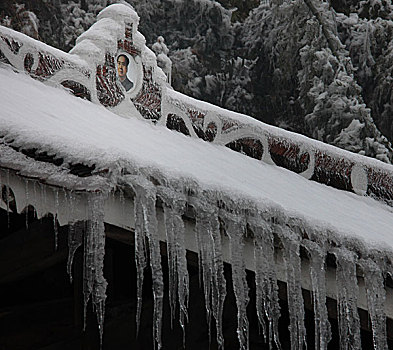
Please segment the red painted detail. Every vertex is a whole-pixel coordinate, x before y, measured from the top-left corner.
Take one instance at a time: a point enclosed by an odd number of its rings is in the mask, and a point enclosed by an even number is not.
[[[137,56],[141,54],[140,50],[136,48],[130,40],[118,40],[118,48],[119,50],[123,50],[132,55],[133,56]]]
[[[9,48],[14,54],[18,54],[20,49],[23,45],[23,43],[20,43],[13,39],[10,39],[6,37],[2,36],[1,35],[2,40],[6,43]]]
[[[239,123],[231,120],[225,120],[223,121],[222,130],[221,128],[222,133],[227,133],[235,129],[241,128],[240,127]]]
[[[184,119],[179,116],[175,114],[171,113],[172,114],[168,114],[167,119],[166,125],[168,129],[177,131],[182,133],[185,135],[190,136],[190,133],[186,125]]]
[[[62,82],[61,81],[61,85],[68,89],[76,96],[91,101],[91,94],[89,90],[86,86],[77,82],[70,80],[66,80]]]
[[[142,87],[140,91],[136,97],[132,100],[134,104],[137,109],[145,119],[156,120],[160,119],[161,115],[161,90],[158,84],[155,83],[152,78],[152,70],[150,67],[149,69],[143,66],[143,74],[144,72]]]
[[[299,146],[286,140],[279,139],[275,139],[271,137],[269,140],[269,149],[270,155],[275,164],[297,173],[300,173],[306,170],[308,167],[310,159],[308,152],[301,153]]]
[[[198,137],[206,141],[211,142],[214,140],[217,134],[217,127],[215,123],[211,122],[206,126],[206,130],[204,127],[205,113],[202,112],[198,110],[192,109],[188,109],[187,114],[188,112],[188,116],[191,121],[194,130]]]
[[[24,60],[24,69],[29,73],[31,73],[31,70],[34,63],[34,59],[32,54],[31,53],[27,53]]]
[[[244,154],[248,156],[259,160],[263,158],[262,157],[264,151],[263,146],[260,140],[253,138],[242,138],[235,141],[229,143],[225,146],[237,152]]]
[[[53,56],[39,52],[38,54],[39,56],[39,61],[38,66],[33,75],[39,78],[44,79],[45,79],[53,75],[62,68],[64,64],[64,60],[61,60]]]
[[[105,65],[101,65],[97,66],[96,75],[96,79],[97,97],[100,103],[106,107],[113,107],[117,105],[124,99],[124,95],[121,89],[118,84],[117,79],[116,69],[113,56],[107,53],[105,58]]]
[[[209,142],[213,142],[217,134],[217,126],[214,122],[210,122],[207,126],[205,132],[205,138],[204,140]]]
[[[384,200],[391,205],[393,204],[393,174],[391,173],[384,172],[378,169],[369,168],[367,169],[368,181],[368,185],[367,194],[373,197]]]
[[[337,158],[328,155],[321,151],[315,151],[315,162],[314,173],[311,179],[324,184],[343,190],[349,191],[353,191],[351,181],[351,173],[354,163],[347,159]]]

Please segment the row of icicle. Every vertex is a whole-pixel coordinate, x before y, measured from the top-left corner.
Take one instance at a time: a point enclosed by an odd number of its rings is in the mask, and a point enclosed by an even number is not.
[[[301,266],[300,247],[305,248],[309,257],[315,328],[315,349],[326,349],[331,338],[331,333],[326,304],[326,291],[325,278],[327,253],[334,254],[336,261],[337,307],[340,349],[361,349],[360,324],[357,308],[358,286],[356,267],[361,267],[365,283],[368,307],[373,333],[374,349],[387,349],[386,319],[384,308],[386,293],[384,286],[385,266],[369,258],[362,259],[345,247],[331,247],[327,244],[302,238],[291,225],[279,224],[276,210],[268,220],[266,213],[245,209],[244,205],[236,205],[229,198],[226,202],[222,195],[216,195],[214,201],[211,193],[201,193],[197,196],[165,186],[156,186],[142,176],[126,176],[125,180],[134,197],[135,237],[135,256],[137,272],[137,329],[139,330],[142,302],[142,289],[145,270],[149,262],[152,273],[154,303],[153,320],[153,334],[157,348],[162,349],[161,333],[163,308],[164,286],[156,212],[157,196],[163,202],[169,272],[168,288],[171,319],[175,318],[176,310],[179,306],[179,322],[185,338],[185,328],[188,318],[189,280],[186,256],[184,223],[182,217],[190,204],[195,210],[195,238],[197,243],[200,272],[202,278],[208,325],[214,320],[217,332],[217,341],[219,348],[224,349],[224,341],[222,319],[226,290],[223,261],[222,242],[223,235],[229,239],[230,259],[234,293],[236,299],[239,349],[249,349],[249,328],[246,310],[249,300],[249,289],[246,279],[244,252],[246,231],[251,229],[254,250],[257,316],[267,343],[272,348],[281,348],[278,327],[280,315],[277,278],[274,264],[276,247],[275,237],[280,240],[286,273],[291,350],[302,350],[306,342],[305,315],[301,284]],[[85,323],[87,304],[91,297],[98,321],[101,344],[103,335],[106,292],[107,283],[103,274],[105,247],[104,204],[108,194],[90,193],[88,199],[88,219],[83,225],[76,223],[69,225],[69,255],[67,268],[72,281],[72,262],[76,249],[84,245],[83,287],[85,311]],[[72,191],[67,191],[70,209],[75,199]],[[8,185],[7,190],[7,209],[9,205]]]

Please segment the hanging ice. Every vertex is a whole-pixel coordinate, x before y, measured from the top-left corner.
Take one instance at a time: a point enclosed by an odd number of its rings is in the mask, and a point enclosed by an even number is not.
[[[134,239],[135,245],[135,258],[137,274],[137,307],[136,314],[137,334],[139,333],[141,312],[142,304],[142,292],[144,277],[144,271],[147,265],[147,256],[145,240],[143,208],[141,202],[138,195],[138,202],[135,196],[134,210],[135,224],[135,235]]]
[[[217,341],[220,349],[224,349],[224,343],[222,321],[223,308],[226,295],[226,281],[224,276],[224,272],[222,256],[222,249],[220,231],[218,217],[217,208],[205,202],[195,201],[194,205],[196,210],[196,226],[195,228],[198,246],[199,265],[201,273],[203,277],[203,284],[209,331],[209,341],[210,339],[211,316],[213,316],[216,322],[217,334]]]
[[[188,317],[187,311],[189,294],[189,277],[187,267],[186,252],[184,240],[184,224],[182,218],[185,208],[186,200],[185,195],[165,187],[159,187],[159,195],[164,203],[164,213],[167,242],[169,274],[169,299],[171,311],[171,320],[174,319],[176,311],[176,295],[178,299],[180,311],[179,321],[183,331],[183,345],[185,345],[185,323]]]
[[[58,232],[57,223],[57,219],[59,208],[59,196],[58,189],[54,189],[55,201],[55,206],[53,216],[53,222],[55,241],[55,250],[57,250],[58,246]],[[69,208],[71,208],[74,206],[70,205]]]
[[[154,185],[146,179],[141,176],[133,176],[129,175],[127,180],[134,190],[135,196],[134,204],[135,208],[135,220],[136,224],[135,237],[135,253],[137,266],[138,282],[138,319],[140,316],[140,312],[142,292],[143,270],[146,265],[146,259],[145,254],[146,252],[145,239],[147,239],[149,248],[149,257],[152,274],[153,286],[154,307],[153,316],[153,334],[158,349],[161,349],[162,345],[161,335],[164,287],[161,263],[161,256],[159,239],[157,229],[156,206],[156,189]]]
[[[274,341],[278,349],[282,348],[279,340],[278,323],[280,316],[280,309],[278,295],[278,289],[276,273],[273,262],[275,261],[274,252],[274,238],[271,225],[260,219],[256,223],[251,223],[251,229],[254,234],[254,251],[255,261],[256,303],[257,313],[259,322],[262,326],[264,332],[265,342],[268,334],[268,339],[269,349],[272,349]],[[268,333],[266,333],[266,328],[264,318],[265,314],[268,322]]]
[[[68,253],[67,268],[67,272],[70,278],[70,282],[72,283],[73,277],[72,272],[72,268],[74,256],[77,249],[83,244],[84,222],[80,222],[76,223],[73,222],[69,223],[68,232]]]
[[[326,251],[316,243],[309,240],[303,240],[302,244],[307,250],[310,257],[310,271],[312,287],[314,313],[315,335],[315,350],[326,350],[331,337],[331,328],[328,319],[328,314],[326,304],[326,295],[325,272],[325,261]]]
[[[70,222],[68,229],[68,251],[67,270],[71,283],[73,278],[72,275],[72,266],[75,253],[78,248],[83,244],[83,238],[85,229],[86,230],[84,221],[77,222]],[[68,197],[67,202],[67,205],[70,212],[70,217],[74,219],[74,215],[76,204],[76,197],[73,191],[68,191],[68,195],[67,197],[67,192],[64,192],[66,198]],[[59,203],[58,191],[56,189],[55,196],[55,206],[56,210],[58,209]],[[57,211],[54,214],[54,224],[57,228],[57,223],[56,219],[57,215]]]
[[[352,252],[343,248],[338,248],[332,251],[335,254],[337,263],[336,275],[337,291],[337,301],[340,342],[340,349],[348,349],[359,350],[361,349],[360,328],[360,322],[357,308],[358,290],[358,284],[356,274],[355,254]]]
[[[244,257],[244,238],[246,225],[245,223],[245,219],[240,213],[226,212],[221,211],[224,217],[226,231],[230,239],[230,256],[232,272],[233,289],[235,294],[237,307],[238,311],[237,316],[238,322],[238,326],[237,330],[239,343],[239,349],[248,349],[249,345],[249,325],[246,311],[249,300],[248,293],[249,289],[247,284]]]
[[[289,310],[290,326],[291,350],[302,350],[305,343],[306,332],[304,324],[304,305],[300,280],[301,282],[301,261],[299,253],[300,244],[299,239],[289,227],[284,226],[276,227],[283,245],[283,256],[286,268],[287,288],[288,306]]]
[[[83,273],[84,315],[86,324],[86,312],[89,299],[92,298],[93,308],[96,313],[100,336],[100,344],[102,344],[104,316],[105,312],[106,289],[107,283],[104,277],[103,270],[105,250],[104,206],[105,195],[100,193],[91,193],[88,197],[88,218],[84,244],[84,266]]]
[[[29,215],[29,194],[29,184],[27,179],[25,179],[25,196],[27,205],[26,206],[25,211],[26,209],[25,216],[25,224],[26,230],[28,230],[29,222],[28,223]],[[57,239],[56,230],[55,232],[55,246],[57,250]]]
[[[364,275],[367,298],[368,309],[371,321],[373,333],[374,350],[387,350],[388,348],[386,334],[386,322],[385,307],[386,292],[384,286],[384,282],[381,270],[375,262],[371,260],[361,260],[360,264],[363,270]]]

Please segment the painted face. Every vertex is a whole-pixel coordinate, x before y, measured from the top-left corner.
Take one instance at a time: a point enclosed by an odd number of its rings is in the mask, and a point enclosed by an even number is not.
[[[120,56],[117,61],[118,77],[119,75],[120,80],[124,80],[126,77],[126,76],[128,69],[125,57],[124,56]]]

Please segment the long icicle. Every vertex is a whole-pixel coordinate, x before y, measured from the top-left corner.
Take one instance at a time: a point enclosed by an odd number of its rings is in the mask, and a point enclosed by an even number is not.
[[[83,236],[86,229],[85,222],[81,221],[71,222],[70,221],[68,231],[68,249],[67,270],[71,284],[73,279],[72,274],[72,267],[74,256],[76,251],[83,243]],[[77,197],[74,192],[71,190],[64,193],[65,197],[67,200],[67,205],[69,209],[71,219],[75,217],[75,209],[77,205]],[[56,194],[55,199],[58,203],[58,194]],[[56,212],[53,217],[56,218]]]
[[[84,274],[84,284],[83,288],[84,298],[84,312],[86,321],[86,314],[87,304],[91,296],[94,310],[96,314],[100,337],[100,346],[102,346],[103,330],[107,282],[104,277],[103,269],[104,265],[105,247],[104,207],[105,194],[99,193],[92,193],[88,195],[88,219],[87,230],[85,239]]]
[[[185,347],[185,324],[188,319],[189,279],[187,267],[186,252],[184,238],[184,225],[182,215],[184,213],[186,201],[184,194],[171,190],[168,188],[160,187],[160,196],[164,202],[164,215],[166,231],[168,255],[169,277],[169,298],[171,310],[171,319],[174,319],[176,307],[176,302],[175,298],[177,293],[180,310],[179,320],[183,335],[183,347]]]
[[[386,332],[386,319],[385,308],[386,292],[384,286],[384,281],[381,269],[373,260],[361,260],[360,264],[363,270],[367,297],[367,303],[373,331],[373,341],[375,350],[387,350],[388,348]]]
[[[83,239],[84,235],[83,234],[84,222],[71,222],[70,224],[69,222],[68,235],[68,251],[67,268],[67,272],[70,278],[70,282],[72,283],[73,277],[72,272],[72,268],[74,256],[76,251],[83,243]]]
[[[358,285],[356,273],[356,264],[355,253],[352,252],[343,248],[337,248],[331,251],[336,257],[337,267],[336,272],[337,294],[337,302],[340,344],[340,349],[357,350],[361,350],[360,325],[359,315],[357,309],[358,289]]]
[[[247,284],[244,257],[244,238],[246,225],[245,222],[245,218],[239,213],[228,212],[224,214],[224,210],[220,214],[224,215],[225,228],[230,240],[230,255],[232,272],[233,288],[236,300],[237,310],[237,318],[238,324],[237,331],[239,343],[239,349],[245,350],[249,348],[249,324],[246,311],[249,300],[249,289]]]
[[[257,222],[251,222],[251,229],[254,234],[254,252],[256,271],[256,275],[255,279],[256,285],[256,304],[258,320],[261,325],[264,332],[265,341],[268,340],[269,348],[273,349],[273,341],[275,342],[277,349],[282,349],[279,338],[278,323],[280,316],[280,310],[278,294],[278,288],[276,272],[273,263],[275,259],[274,254],[274,238],[271,225],[260,218]],[[268,339],[267,338],[264,314],[268,322]]]
[[[326,251],[318,244],[309,240],[303,240],[302,244],[307,250],[310,256],[310,271],[312,286],[313,303],[314,311],[315,335],[315,350],[327,350],[328,344],[331,339],[331,329],[328,317],[328,313],[326,305],[325,259],[326,255]]]
[[[207,217],[207,213],[202,212],[201,208],[196,208],[196,224],[195,229],[198,248],[198,252],[199,272],[202,277],[203,288],[205,300],[206,316],[208,325],[209,341],[210,344],[211,340],[211,325],[212,309],[211,300],[213,272],[213,255],[210,249],[212,245],[211,238],[209,232],[209,227],[210,223]]]
[[[300,246],[300,240],[289,227],[282,226],[277,228],[278,233],[283,245],[283,256],[286,268],[287,288],[288,306],[289,310],[290,326],[291,350],[302,350],[304,345],[306,344],[306,330],[304,324],[304,304],[300,282],[301,280],[301,262],[299,250]]]
[[[209,342],[210,340],[211,316],[213,316],[216,322],[217,336],[217,341],[219,349],[224,349],[224,344],[222,318],[224,303],[226,295],[226,283],[224,275],[224,269],[223,265],[221,239],[218,218],[218,209],[207,203],[195,201],[194,205],[196,210],[196,228],[195,228],[198,246],[198,251],[200,270],[202,274],[209,333]]]
[[[135,247],[135,258],[137,277],[137,297],[136,320],[136,333],[138,337],[140,328],[140,324],[142,305],[142,296],[144,276],[144,272],[147,265],[147,260],[146,245],[145,240],[143,211],[142,202],[139,195],[135,193],[134,207],[135,229],[134,239]]]
[[[157,228],[156,205],[156,189],[154,185],[146,179],[140,176],[130,177],[127,178],[132,180],[130,181],[136,195],[135,201],[135,205],[141,208],[142,212],[144,232],[145,236],[148,240],[149,248],[150,265],[152,273],[154,306],[153,309],[153,334],[155,341],[154,348],[156,344],[158,349],[159,350],[162,348],[162,322],[163,302],[164,286],[162,269],[161,264],[161,258],[160,245]]]
[[[164,216],[166,237],[168,269],[169,280],[168,283],[169,301],[171,316],[171,328],[176,312],[176,298],[178,285],[177,282],[177,265],[176,260],[175,239],[174,216],[173,202],[172,198],[166,193],[162,193],[165,191],[160,191],[160,197],[163,198],[164,204],[163,208],[164,210]]]

